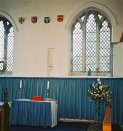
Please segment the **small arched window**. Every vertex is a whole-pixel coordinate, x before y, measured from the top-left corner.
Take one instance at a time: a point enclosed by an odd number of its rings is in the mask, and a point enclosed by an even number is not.
[[[95,10],[90,9],[88,10],[87,10],[78,17],[77,17],[72,26],[71,31],[71,68],[70,72],[74,74],[75,74],[102,75],[112,74],[112,58],[111,35],[111,25],[109,21],[105,15]],[[90,71],[90,74],[87,73]]]
[[[0,17],[0,73],[9,72],[11,72],[13,69],[13,52],[14,36],[14,29],[10,21],[7,19],[1,16]]]

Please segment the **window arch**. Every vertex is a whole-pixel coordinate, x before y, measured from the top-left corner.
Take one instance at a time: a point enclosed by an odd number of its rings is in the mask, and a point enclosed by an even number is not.
[[[14,29],[10,21],[4,17],[0,16],[0,73],[9,72],[11,72],[13,69],[13,52],[14,36]]]
[[[102,13],[94,9],[89,9],[87,10],[75,19],[74,23],[72,24],[71,31],[71,68],[70,72],[74,74],[78,74],[99,75],[112,75],[112,47],[110,43],[111,43],[111,36],[112,28],[110,22],[106,16]]]

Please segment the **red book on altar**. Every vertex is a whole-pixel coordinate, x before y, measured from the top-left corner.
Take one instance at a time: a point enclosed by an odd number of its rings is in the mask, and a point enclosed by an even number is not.
[[[39,101],[43,101],[44,100],[43,97],[39,96],[35,96],[33,97],[29,100]]]

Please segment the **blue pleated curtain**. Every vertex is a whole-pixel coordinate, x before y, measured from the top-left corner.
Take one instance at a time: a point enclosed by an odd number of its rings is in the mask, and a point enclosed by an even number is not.
[[[8,100],[10,101],[19,97],[19,82],[20,80],[16,78],[6,78],[2,77],[1,79],[0,77],[0,97],[2,102],[3,100],[3,91],[6,87],[8,91],[9,96],[8,94]]]
[[[50,90],[49,97],[57,100],[58,102],[58,117],[61,118],[79,119],[90,120],[97,120],[98,118],[97,113],[96,115],[95,109],[94,102],[91,102],[89,98],[87,96],[87,92],[89,88],[89,85],[96,81],[96,78],[39,78],[33,77],[35,78],[17,77],[4,77],[0,78],[0,94],[1,102],[3,99],[3,93],[4,88],[8,88],[9,97],[9,101],[11,101],[14,99],[22,98],[26,98],[30,99],[32,97],[36,95],[42,96],[44,98],[48,97],[47,96],[47,84],[49,80],[49,84]],[[108,86],[110,86],[113,93],[112,96],[111,106],[112,118],[112,123],[115,123],[123,125],[123,113],[122,115],[123,109],[123,104],[122,99],[123,101],[123,94],[122,96],[123,90],[123,78],[102,78],[101,80],[105,82]],[[106,107],[102,106],[101,113],[101,120],[103,119],[105,108]],[[20,88],[20,81],[22,81],[22,88]]]

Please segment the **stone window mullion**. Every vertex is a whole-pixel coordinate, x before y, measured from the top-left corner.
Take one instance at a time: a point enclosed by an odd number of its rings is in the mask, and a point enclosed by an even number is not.
[[[110,63],[111,75],[113,78],[113,45],[114,44],[110,43],[110,50],[111,54],[110,59]]]
[[[99,66],[99,62],[100,58],[99,60],[100,50],[100,25],[99,20],[96,20],[96,72],[98,73],[100,69],[98,68],[100,68]]]
[[[82,63],[82,71],[85,72],[86,72],[86,20],[85,20],[81,23],[82,25],[83,35],[83,39],[82,43],[83,41],[82,52],[83,52],[82,55],[83,56]]]
[[[72,44],[70,51],[70,60],[71,58],[70,62],[71,60],[70,67],[70,72],[72,72],[73,68],[73,43]],[[73,36],[73,33],[74,28],[73,26],[71,30],[73,31],[71,31],[71,35]],[[73,42],[73,41],[73,37],[72,38],[71,36],[71,42]]]

